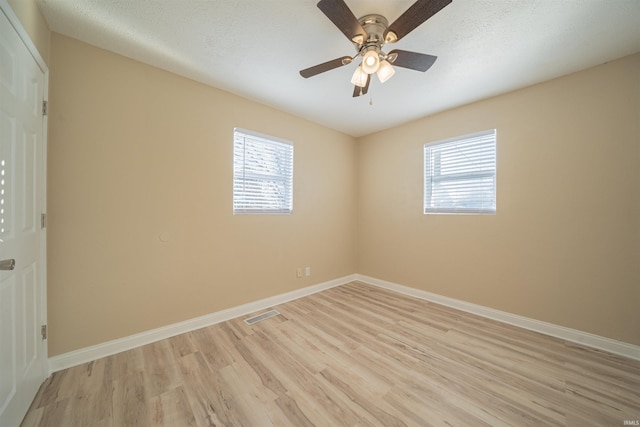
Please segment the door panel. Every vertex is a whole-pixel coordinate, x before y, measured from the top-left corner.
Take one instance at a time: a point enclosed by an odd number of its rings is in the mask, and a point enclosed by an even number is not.
[[[19,153],[24,157],[20,160],[20,167],[22,170],[22,175],[20,180],[21,187],[18,192],[23,196],[22,217],[22,233],[36,233],[36,217],[38,213],[36,210],[37,203],[36,199],[37,195],[36,186],[37,180],[36,176],[37,164],[37,134],[30,130],[24,128],[23,141],[23,146]]]
[[[16,342],[15,295],[15,280],[13,277],[0,282],[0,326],[0,342],[3,344],[0,347],[0,411],[4,410],[9,404],[15,396],[16,390],[16,353]]]
[[[40,325],[47,323],[44,318],[45,308],[44,232],[40,226],[40,214],[44,212],[44,129],[46,123],[42,115],[42,103],[44,96],[45,74],[12,24],[18,22],[14,16],[9,21],[8,12],[3,6],[0,17],[0,260],[15,259],[15,270],[0,270],[0,425],[9,427],[19,425],[42,381],[46,371],[46,350],[40,335]]]
[[[34,263],[24,269],[22,281],[22,304],[21,311],[23,315],[21,320],[23,327],[21,333],[25,338],[22,351],[23,357],[22,364],[28,372],[32,366],[37,360],[38,354],[38,341],[40,338],[38,320],[38,316],[35,310],[30,310],[29,307],[36,307],[38,294],[37,289],[37,285],[36,264]]]

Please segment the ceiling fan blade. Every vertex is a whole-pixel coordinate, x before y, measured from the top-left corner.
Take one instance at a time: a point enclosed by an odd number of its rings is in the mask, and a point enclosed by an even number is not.
[[[391,40],[387,40],[387,35],[391,32],[395,34],[393,41],[398,41],[453,1],[451,0],[418,0],[408,9],[386,29],[383,36],[386,41],[391,43]]]
[[[397,54],[397,58],[392,63],[392,65],[410,69],[423,72],[427,70],[433,65],[437,58],[437,56],[429,55],[415,52],[400,50],[393,50],[387,55]]]
[[[348,56],[343,57],[339,58],[316,65],[300,71],[300,75],[305,78],[308,78],[327,71],[340,67],[347,64],[351,62],[352,58]]]
[[[368,75],[366,83],[364,87],[354,86],[353,98],[354,97],[356,97],[367,94],[371,77],[371,75]]]
[[[363,38],[360,44],[367,38],[367,34],[355,16],[343,0],[320,0],[317,5],[317,6],[336,26],[351,42],[359,36]]]

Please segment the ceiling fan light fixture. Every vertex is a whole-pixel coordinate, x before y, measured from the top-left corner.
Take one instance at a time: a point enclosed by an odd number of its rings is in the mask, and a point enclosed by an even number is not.
[[[363,57],[362,68],[365,73],[369,74],[373,74],[378,70],[380,63],[380,59],[377,50],[371,49],[365,53]]]
[[[381,83],[383,83],[390,79],[395,73],[395,69],[393,67],[388,61],[384,60],[380,64],[376,74]]]
[[[364,71],[363,70],[362,64],[360,64],[356,69],[353,74],[351,79],[351,83],[359,87],[365,87],[368,78],[368,74]]]
[[[394,74],[395,70],[392,64],[400,67],[423,72],[432,66],[437,57],[409,51],[394,50],[388,54],[381,50],[385,43],[395,43],[404,37],[452,2],[452,0],[414,0],[413,4],[393,22],[389,25],[387,18],[378,14],[370,14],[357,18],[346,4],[345,0],[319,0],[316,5],[325,15],[355,46],[356,54],[352,56],[344,56],[302,70],[298,73],[305,79],[348,64],[357,58],[361,56],[362,61],[352,75],[351,82],[355,85],[353,97],[357,97],[367,93],[371,78],[371,74],[377,73],[379,80],[383,83],[390,79]]]

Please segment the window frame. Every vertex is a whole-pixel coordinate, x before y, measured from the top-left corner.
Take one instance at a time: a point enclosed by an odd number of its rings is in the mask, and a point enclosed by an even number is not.
[[[427,215],[438,214],[461,214],[484,215],[496,215],[497,209],[497,128],[487,130],[431,142],[425,143],[423,147],[424,152],[423,157],[423,214]],[[433,160],[430,154],[433,147],[457,144],[471,143],[474,139],[476,139],[493,135],[492,141],[493,145],[493,169],[489,171],[487,170],[472,172],[438,175],[432,173],[428,175]],[[432,203],[433,185],[434,182],[455,182],[480,180],[484,178],[493,178],[492,191],[492,198],[493,206],[488,208],[486,207],[468,208],[451,206],[435,207],[431,207]],[[471,189],[472,185],[467,188]],[[438,169],[434,165],[434,169]]]
[[[293,211],[294,143],[287,140],[238,127],[234,127],[233,134],[233,181],[232,202],[234,215],[259,214],[291,215]],[[238,138],[249,138],[255,143],[260,143],[270,145],[274,152],[279,153],[285,152],[286,159],[280,159],[289,163],[284,166],[283,174],[278,175],[262,175],[256,172],[247,178],[246,145],[242,146],[245,150],[242,155],[241,168],[242,177],[238,176],[237,169],[238,165],[237,158]],[[285,188],[282,198],[274,199],[280,203],[277,208],[253,207],[246,200],[257,193],[238,191],[237,186],[249,183],[265,182],[281,182]],[[282,165],[275,165],[274,169],[280,169]],[[265,197],[262,202],[266,201]]]

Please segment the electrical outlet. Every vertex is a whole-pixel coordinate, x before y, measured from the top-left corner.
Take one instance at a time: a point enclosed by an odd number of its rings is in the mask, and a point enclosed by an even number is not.
[[[306,269],[305,273],[307,277],[311,275],[311,271],[310,267],[306,267]]]
[[[303,269],[300,267],[298,267],[297,270],[297,278],[302,278],[303,276]]]

